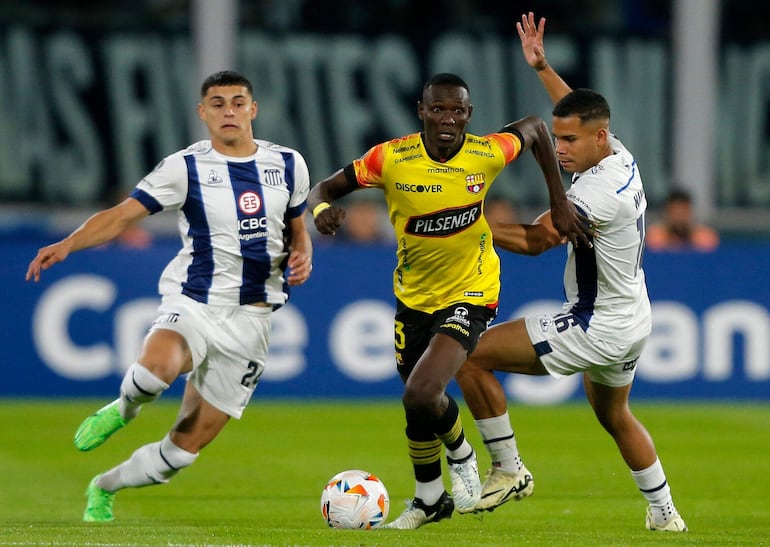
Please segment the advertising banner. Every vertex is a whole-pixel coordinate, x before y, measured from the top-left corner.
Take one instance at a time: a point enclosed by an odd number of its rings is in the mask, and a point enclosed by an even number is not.
[[[157,277],[178,248],[177,240],[156,240],[150,249],[130,249],[117,244],[78,253],[44,273],[39,284],[23,281],[27,265],[46,240],[24,237],[0,241],[2,260],[0,281],[5,289],[0,331],[3,343],[1,397],[40,397],[115,396],[124,370],[135,360],[142,340],[157,312]],[[714,253],[646,253],[644,262],[653,309],[653,332],[637,368],[634,398],[685,399],[770,399],[770,287],[765,276],[770,267],[770,242],[726,242]],[[391,274],[396,261],[393,247],[360,247],[320,243],[315,249],[313,278],[304,286],[293,289],[290,302],[274,313],[270,358],[256,394],[260,397],[333,398],[398,397],[401,391],[393,354],[393,315],[395,310]],[[500,311],[496,322],[543,310],[559,310],[563,293],[561,280],[565,249],[560,247],[535,258],[501,253],[503,268]],[[580,377],[559,380],[500,374],[510,399],[526,403],[549,404],[583,396]],[[182,378],[171,387],[170,394],[181,394]]]

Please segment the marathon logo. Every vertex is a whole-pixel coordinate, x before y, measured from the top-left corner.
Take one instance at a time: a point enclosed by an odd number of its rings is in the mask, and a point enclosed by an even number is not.
[[[455,330],[459,332],[465,336],[469,336],[470,334],[469,330],[458,324],[454,323],[443,323],[440,328],[445,329],[451,329]]]
[[[408,221],[405,229],[406,233],[419,236],[430,237],[442,237],[461,232],[476,222],[481,216],[481,201],[464,207],[447,209],[436,212],[426,215],[411,217]]]

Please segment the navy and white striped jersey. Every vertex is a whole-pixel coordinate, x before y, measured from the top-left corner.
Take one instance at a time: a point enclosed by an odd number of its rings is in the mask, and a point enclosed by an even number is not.
[[[209,140],[198,142],[166,158],[138,184],[131,196],[139,201],[153,214],[163,210],[178,210],[178,223],[183,245],[180,251],[164,270],[159,281],[160,295],[181,293],[199,302],[217,305],[236,305],[264,302],[279,306],[287,302],[289,291],[284,275],[288,252],[288,221],[303,214],[310,185],[307,165],[302,155],[293,149],[256,139],[257,153],[248,157],[227,157],[215,151]]]
[[[587,332],[603,340],[616,343],[630,343],[649,335],[651,331],[651,309],[641,262],[644,246],[646,200],[639,171],[633,156],[613,135],[609,140],[614,153],[589,170],[574,174],[567,196],[584,215],[596,223],[596,233],[593,239],[593,248],[568,244],[568,257],[564,274],[564,285],[567,301],[565,308],[573,312]]]

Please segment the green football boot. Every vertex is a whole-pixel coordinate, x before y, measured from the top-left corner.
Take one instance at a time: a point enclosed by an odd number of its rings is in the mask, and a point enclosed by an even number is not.
[[[82,451],[87,451],[97,447],[104,443],[114,432],[126,425],[127,421],[120,415],[119,406],[119,399],[117,399],[100,409],[95,413],[88,417],[81,423],[76,432],[74,438],[74,443],[77,448]]]
[[[96,483],[99,477],[99,474],[90,481],[86,491],[87,505],[83,517],[83,522],[108,522],[113,520],[113,505],[115,494],[107,491],[99,487]]]

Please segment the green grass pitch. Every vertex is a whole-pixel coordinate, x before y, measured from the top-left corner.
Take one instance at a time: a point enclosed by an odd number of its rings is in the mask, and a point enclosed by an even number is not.
[[[365,545],[391,546],[604,545],[770,545],[770,404],[703,404],[637,403],[633,409],[653,435],[677,504],[691,530],[685,534],[664,534],[644,530],[645,504],[609,436],[598,426],[586,403],[544,407],[511,405],[510,410],[523,458],[535,477],[535,495],[521,502],[512,502],[482,516],[455,514],[452,519],[407,532],[386,530],[343,531],[327,528],[318,509],[321,489],[330,477],[343,469],[362,468],[377,474],[388,487],[391,500],[390,520],[400,513],[414,489],[403,436],[403,414],[398,400],[362,403],[262,400],[257,394],[241,421],[232,421],[191,467],[165,485],[119,491],[115,500],[115,522],[103,524],[81,523],[85,487],[92,476],[126,459],[137,446],[160,439],[175,418],[178,402],[170,399],[147,406],[136,420],[95,451],[80,454],[72,444],[72,434],[82,419],[107,401],[34,401],[0,400],[0,474],[0,545],[128,546]],[[478,449],[482,474],[489,462],[466,407],[461,408],[469,439]]]

